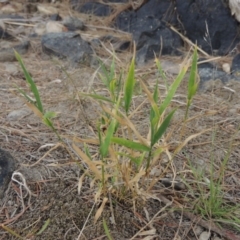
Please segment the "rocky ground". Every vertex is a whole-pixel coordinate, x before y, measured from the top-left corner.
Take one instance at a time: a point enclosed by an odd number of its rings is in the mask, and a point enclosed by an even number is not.
[[[85,179],[80,195],[77,189],[79,179],[83,173],[78,164],[82,162],[72,150],[72,141],[74,137],[87,138],[97,133],[94,128],[99,110],[96,103],[87,98],[81,99],[77,92],[103,92],[103,86],[98,76],[99,68],[97,57],[109,64],[114,49],[119,51],[119,47],[131,39],[129,34],[112,28],[103,22],[102,18],[73,11],[67,2],[47,3],[28,3],[21,1],[8,4],[2,1],[1,10],[5,17],[0,21],[2,32],[0,59],[0,148],[9,151],[16,161],[16,168],[10,184],[1,200],[0,217],[0,239],[107,239],[103,226],[103,219],[105,219],[111,232],[113,239],[167,239],[240,239],[240,233],[226,225],[220,230],[206,221],[180,210],[175,210],[175,206],[189,208],[189,203],[183,201],[183,195],[188,193],[186,188],[176,191],[159,182],[151,191],[147,201],[138,200],[134,209],[132,199],[121,199],[109,196],[113,200],[106,205],[101,218],[95,224],[93,220],[101,201],[95,203],[94,198],[96,189],[91,187],[90,179]],[[233,57],[230,55],[225,57],[218,57],[214,62],[212,56],[207,58],[212,64],[202,67],[199,72],[202,80],[189,114],[194,119],[188,123],[184,136],[185,137],[210,129],[192,140],[181,153],[175,156],[172,166],[164,174],[163,178],[172,179],[174,171],[178,178],[183,177],[189,179],[188,159],[198,169],[210,169],[211,156],[214,156],[214,166],[217,173],[232,141],[231,152],[224,180],[224,190],[229,198],[235,203],[239,203],[239,140],[240,98],[238,94],[240,84],[237,74],[232,75],[221,69],[223,64],[231,64]],[[28,107],[16,89],[16,85],[28,92],[28,88],[21,69],[15,59],[12,46],[20,53],[26,66],[39,89],[44,108],[59,113],[54,122],[71,152],[66,151],[66,147],[60,144],[57,138]],[[171,125],[173,139],[170,142],[174,144],[181,141],[177,127],[184,115],[184,111],[187,81],[184,81],[173,102],[173,106],[179,107]],[[170,82],[174,79],[187,52],[177,57],[169,56],[159,57]],[[137,78],[144,78],[151,91],[157,79],[157,70],[152,60],[147,63],[137,67],[136,74]],[[149,104],[143,104],[138,113],[136,122],[143,135],[147,133]],[[117,69],[126,69],[132,56],[131,45],[116,54]],[[58,49],[54,41],[61,42],[62,33],[67,33],[68,41],[76,41],[76,33],[80,33],[81,37],[78,41],[84,44],[84,51],[80,48],[77,54],[69,48],[65,37]],[[134,100],[134,108],[143,103],[146,97],[142,92]],[[156,167],[160,173],[166,164],[166,160],[163,156]],[[56,35],[50,40],[43,41],[42,35],[54,31]],[[11,14],[27,18],[28,21],[8,19]],[[57,17],[58,13],[64,20],[59,22],[49,21],[50,17]],[[70,16],[81,19],[77,26],[73,20],[69,23]],[[160,83],[160,92],[165,93],[164,83]],[[68,34],[71,27],[75,28],[72,37]],[[111,41],[106,40],[106,35],[111,35]]]

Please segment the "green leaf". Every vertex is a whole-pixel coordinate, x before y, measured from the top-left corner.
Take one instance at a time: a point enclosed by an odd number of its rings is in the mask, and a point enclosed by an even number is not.
[[[167,129],[169,125],[174,113],[175,113],[176,109],[174,109],[174,110],[170,112],[170,113],[164,120],[159,128],[155,134],[154,133],[153,139],[151,143],[151,146],[155,146],[153,145],[160,139]]]
[[[191,101],[196,92],[198,87],[197,78],[197,63],[198,57],[197,50],[196,46],[194,51],[192,63],[189,79],[188,84],[188,100]]]
[[[48,111],[44,114],[44,118],[45,117],[49,119],[53,119],[52,118],[56,117],[57,113],[56,115],[56,112]]]
[[[33,93],[36,100],[37,107],[40,112],[43,113],[43,111],[44,113],[42,104],[38,90],[35,84],[28,71],[27,71],[23,62],[20,55],[15,51],[15,56],[19,63],[24,73],[26,80],[29,85],[32,92]]]
[[[84,149],[85,153],[88,157],[88,158],[92,160],[92,157],[90,153],[88,145],[85,143],[84,144]]]
[[[157,105],[159,95],[158,86],[158,82],[157,80],[154,91],[153,98],[155,104],[151,104],[152,106],[151,105],[150,115],[150,119],[151,135],[151,142],[153,139],[153,134],[154,136],[156,126],[160,118],[159,111]]]
[[[160,107],[159,110],[160,115],[164,112],[170,103],[175,94],[175,93],[181,82],[187,71],[188,67],[189,66],[184,66],[177,77],[173,83],[170,87],[167,95]]]
[[[125,108],[125,112],[128,113],[131,104],[133,93],[135,82],[135,78],[134,74],[135,70],[135,57],[132,58],[134,59],[132,59],[128,73],[128,75],[125,83],[124,92],[124,98]]]
[[[113,238],[112,238],[109,230],[106,222],[104,218],[103,219],[103,225],[105,233],[107,236],[108,240],[113,240]]]
[[[100,77],[105,85],[106,85],[106,86],[109,90],[110,81],[111,83],[112,79],[114,79],[115,69],[115,62],[113,58],[110,69],[110,74],[106,67],[104,63],[99,59],[100,64],[101,68],[102,71],[104,76],[103,77],[100,73]]]
[[[36,101],[32,99],[32,98],[27,95],[27,93],[26,93],[17,86],[15,84],[15,86],[20,93],[31,103],[36,106]]]
[[[111,95],[112,99],[115,100],[115,94],[116,84],[116,80],[114,79],[110,82],[109,87],[109,88]]]
[[[36,235],[39,235],[43,233],[46,229],[50,223],[50,219],[47,219],[42,227]]]
[[[130,159],[130,161],[137,165],[137,167],[141,166],[142,163],[146,154],[146,152],[142,153],[142,155],[138,157],[133,157],[129,154],[125,154],[125,153],[118,152],[118,155],[126,157]]]
[[[1,227],[2,228],[10,234],[18,238],[19,239],[23,240],[25,238],[22,237],[10,228],[9,227],[2,224]]]
[[[43,115],[43,119],[42,120],[45,125],[49,127],[53,130],[55,130],[54,126],[51,120],[48,118],[44,116]]]
[[[156,58],[155,57],[155,61],[159,72],[163,79],[164,79],[166,88],[168,91],[167,78],[163,70],[159,60]]]
[[[101,140],[100,145],[100,154],[103,156],[101,157],[106,157],[108,153],[108,149],[111,142],[111,139],[115,130],[116,122],[115,118],[114,120],[112,120],[107,130],[106,137],[105,136],[104,140]]]
[[[146,151],[150,151],[150,147],[147,146],[130,140],[124,139],[125,138],[112,137],[111,141],[114,143],[121,145],[134,150],[142,151],[142,152]]]

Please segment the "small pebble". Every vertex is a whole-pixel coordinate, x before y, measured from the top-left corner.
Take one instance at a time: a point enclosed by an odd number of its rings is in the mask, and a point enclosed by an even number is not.
[[[203,228],[202,227],[197,225],[198,226],[195,226],[193,230],[196,235],[198,236],[203,232]]]
[[[204,232],[201,233],[199,237],[199,240],[209,240],[210,238],[211,233],[209,232],[204,231]]]
[[[231,71],[231,69],[230,64],[226,63],[225,62],[222,66],[223,71],[229,74]]]

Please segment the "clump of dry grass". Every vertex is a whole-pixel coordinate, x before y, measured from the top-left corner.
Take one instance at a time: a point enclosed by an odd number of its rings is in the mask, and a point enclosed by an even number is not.
[[[153,88],[153,93],[140,79],[136,79],[135,72],[135,59],[134,56],[127,72],[123,71],[117,72],[114,59],[109,68],[101,62],[101,71],[99,75],[105,87],[103,91],[108,94],[99,94],[94,91],[90,94],[80,93],[80,97],[89,97],[100,105],[101,111],[96,125],[94,138],[84,138],[74,137],[72,147],[79,160],[79,165],[85,173],[80,177],[78,184],[78,193],[80,194],[85,178],[90,179],[90,185],[95,191],[95,203],[102,202],[95,216],[95,222],[100,217],[108,200],[111,201],[112,195],[124,201],[131,201],[134,206],[139,199],[157,198],[150,192],[157,182],[162,179],[166,172],[172,172],[173,180],[165,184],[171,186],[173,191],[176,186],[176,172],[173,162],[174,158],[191,140],[209,130],[203,130],[196,134],[190,135],[184,139],[187,123],[196,120],[199,116],[189,117],[189,112],[198,87],[197,68],[197,50],[196,47],[192,58],[187,57],[182,64],[183,68],[170,86],[159,62],[156,58],[156,67],[161,78],[164,82],[166,94],[163,99],[159,94],[158,80]],[[191,194],[188,198],[195,202],[194,206],[187,206],[192,211],[214,221],[228,223],[238,227],[238,219],[237,207],[230,207],[229,203],[225,201],[222,187],[224,171],[228,161],[228,155],[222,165],[222,170],[216,179],[213,168],[205,174],[209,176],[207,183],[203,184],[205,176],[189,163],[190,178],[183,180]],[[35,96],[35,100],[19,89],[28,101],[28,105],[43,121],[49,127],[56,133],[60,141],[70,153],[71,149],[64,144],[64,138],[57,132],[52,119],[55,114],[44,111],[36,86],[27,71],[19,56],[17,55],[31,89]],[[172,102],[178,88],[191,64],[188,83],[184,117],[180,126],[171,126],[170,123],[177,109],[172,109]],[[139,108],[147,101],[149,102],[149,123],[140,127],[147,129],[144,136],[134,121]],[[137,94],[136,83],[138,83],[145,97],[137,108],[133,108],[132,101]],[[163,164],[156,178],[153,173],[156,169],[156,165],[160,165],[166,155],[168,164]],[[173,147],[171,143],[174,136],[172,131],[178,129],[179,136],[177,137],[180,141]],[[172,205],[161,195],[159,198],[169,206]],[[185,215],[191,218],[190,212]],[[210,195],[205,193],[210,190]]]

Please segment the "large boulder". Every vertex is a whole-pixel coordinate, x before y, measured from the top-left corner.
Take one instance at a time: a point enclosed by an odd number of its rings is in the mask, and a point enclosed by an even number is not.
[[[48,33],[42,36],[41,42],[42,46],[44,52],[50,55],[52,54],[59,57],[63,57],[68,59],[72,61],[70,62],[77,63],[84,63],[88,65],[91,63],[93,51],[89,44],[81,38],[80,34],[72,32],[64,32],[60,33]]]
[[[178,25],[177,21],[177,17],[176,13],[174,9],[174,5],[171,1],[155,0],[150,0],[140,8],[136,11],[127,11],[120,14],[116,21],[116,27],[124,31],[127,31],[133,34],[133,39],[136,43],[137,49],[137,63],[143,63],[149,59],[154,57],[154,52],[158,55],[161,51],[161,54],[179,54],[178,48],[182,47],[182,41],[180,37],[174,32],[169,28],[168,23],[175,25]]]
[[[176,0],[177,13],[178,12],[180,21],[181,21],[185,31],[185,35],[194,43],[197,43],[202,49],[210,54],[214,54],[222,55],[226,54],[233,49],[240,40],[240,36],[238,32],[238,23],[231,15],[230,9],[228,7],[223,1],[215,0]]]

